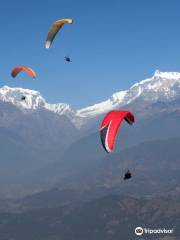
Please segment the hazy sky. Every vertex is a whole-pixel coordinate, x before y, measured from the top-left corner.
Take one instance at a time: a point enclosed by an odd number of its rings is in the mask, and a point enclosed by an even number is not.
[[[148,1],[142,0],[87,0],[70,0],[66,1],[56,0],[37,0],[25,1],[27,0],[5,1],[2,0],[0,4],[0,27],[1,31],[0,58],[0,76],[1,86],[6,85],[28,88],[39,90],[46,99],[50,102],[66,102],[78,107],[86,106],[109,98],[113,92],[125,89],[131,86],[135,82],[151,76],[157,68],[163,71],[180,71],[180,1],[176,0],[152,0]],[[66,17],[70,17],[74,19],[74,24],[65,26],[57,36],[50,49],[45,49],[45,37],[51,25],[55,20]],[[12,79],[10,75],[11,69],[17,65],[24,65],[33,68],[37,74],[37,79],[33,80],[25,74],[19,75],[16,79]],[[70,55],[73,62],[69,64],[64,61],[64,55]]]

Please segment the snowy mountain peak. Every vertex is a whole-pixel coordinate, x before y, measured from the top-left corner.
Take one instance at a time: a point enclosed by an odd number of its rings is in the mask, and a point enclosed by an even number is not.
[[[131,86],[128,90],[120,91],[115,93],[108,99],[104,101],[88,107],[77,110],[70,105],[62,103],[52,104],[47,103],[44,99],[39,92],[27,89],[17,88],[11,88],[7,86],[0,88],[0,101],[10,102],[18,107],[23,110],[36,110],[42,108],[60,115],[66,115],[72,122],[75,126],[80,127],[89,119],[94,117],[100,114],[103,114],[111,110],[124,108],[125,105],[129,104],[138,99],[143,102],[154,103],[157,101],[166,102],[174,100],[180,98],[180,72],[163,72],[156,70],[153,76],[137,83]],[[22,96],[25,96],[26,100],[22,100]]]
[[[123,102],[124,98],[126,95],[127,91],[120,91],[115,93],[107,100],[103,102],[96,104],[92,106],[81,109],[77,111],[77,114],[82,117],[91,116],[93,116],[97,114],[100,114],[107,111],[109,109],[113,109],[117,106],[122,102]]]
[[[162,78],[175,79],[180,79],[180,72],[161,72],[160,70],[156,70],[153,77],[155,78],[158,77]]]
[[[161,80],[163,85],[165,81],[167,82],[168,80],[171,81],[173,80],[178,81],[180,80],[180,72],[161,72],[160,70],[156,70],[154,74],[151,78],[148,78],[139,82],[134,84],[130,89],[132,89],[134,87],[142,85],[147,85],[148,83],[153,84],[151,83],[158,81],[156,80]]]
[[[157,101],[169,101],[177,98],[180,97],[180,73],[178,72],[161,72],[158,70],[156,70],[155,74],[150,78],[143,80],[138,83],[134,84],[128,91],[130,95],[133,95],[133,97],[131,96],[130,102],[138,97],[142,97],[144,101],[154,102]]]
[[[41,107],[45,105],[45,101],[44,99],[38,91],[31,90],[27,89],[19,88],[11,88],[7,86],[3,86],[5,87],[0,88],[0,100],[5,102],[9,102],[21,108],[26,109],[32,109],[34,110],[41,106]],[[25,96],[26,99],[23,101],[20,99]]]
[[[117,109],[131,103],[140,97],[143,101],[147,101],[151,103],[158,101],[170,101],[180,97],[180,72],[163,72],[156,70],[154,74],[151,78],[148,78],[139,82],[135,84],[127,90],[118,92],[112,95],[109,99],[105,101],[86,108],[81,109],[77,112],[81,115],[87,117],[92,117],[98,114],[104,113],[113,109]]]
[[[70,106],[70,105],[62,103],[55,104],[51,104],[47,103],[40,93],[40,92],[32,90],[20,88],[11,88],[7,86],[3,86],[5,87],[0,88],[0,101],[12,103],[14,105],[18,107],[22,110],[36,110],[42,108],[52,111],[61,115],[69,112],[73,112],[73,111]],[[25,97],[25,100],[22,100],[22,97]]]
[[[45,106],[45,108],[51,111],[60,115],[65,115],[69,117],[71,117],[75,115],[76,113],[76,111],[71,105],[63,103],[51,104],[46,103]]]

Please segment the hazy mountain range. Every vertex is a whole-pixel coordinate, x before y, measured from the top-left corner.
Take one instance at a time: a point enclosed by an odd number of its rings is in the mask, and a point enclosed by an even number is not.
[[[78,188],[81,184],[85,189],[94,186],[108,186],[107,181],[113,182],[115,175],[110,173],[108,168],[118,167],[121,173],[116,180],[118,184],[121,181],[124,170],[131,167],[136,168],[137,164],[142,164],[142,169],[144,169],[146,160],[144,154],[149,153],[154,153],[154,147],[159,144],[159,149],[163,150],[164,154],[165,160],[161,159],[161,151],[157,151],[150,161],[154,162],[167,160],[162,171],[167,171],[168,160],[176,171],[179,157],[177,153],[173,160],[166,159],[167,154],[163,144],[170,143],[169,151],[178,152],[178,144],[171,144],[179,142],[180,132],[180,126],[179,122],[180,116],[180,73],[174,72],[164,72],[156,71],[152,77],[135,84],[129,89],[124,91],[120,91],[114,94],[106,101],[81,109],[75,109],[69,105],[64,103],[52,104],[47,103],[40,93],[32,90],[17,88],[1,87],[0,92],[0,149],[1,153],[0,164],[0,194],[3,196],[18,196],[43,190],[56,186],[62,189],[63,187]],[[132,127],[124,123],[117,140],[114,154],[108,156],[102,148],[99,137],[99,127],[104,114],[113,109],[129,109],[135,114],[136,122]],[[132,159],[129,158],[133,151],[141,153],[138,159],[134,153]],[[109,159],[117,158],[116,164]],[[26,96],[26,100],[22,101],[21,96]],[[103,180],[102,174],[108,175]],[[126,162],[122,160],[125,153]],[[92,175],[97,180],[92,180]],[[169,158],[173,158],[170,153]],[[132,164],[136,162],[136,167]],[[104,169],[104,173],[100,170]]]
[[[106,101],[81,109],[76,109],[65,103],[51,104],[47,103],[40,93],[32,90],[17,88],[4,87],[0,88],[0,206],[0,240],[7,240],[51,240],[96,239],[100,240],[135,239],[134,229],[138,226],[154,229],[166,227],[175,231],[172,235],[162,235],[141,236],[150,239],[155,238],[159,240],[178,240],[180,236],[179,228],[180,200],[180,114],[180,73],[156,71],[152,77],[135,84],[129,89],[115,93]],[[112,154],[107,154],[101,146],[99,134],[99,127],[104,114],[113,109],[129,109],[134,113],[136,122],[132,127],[124,123],[117,138],[115,150]],[[130,169],[133,175],[132,179],[126,181],[122,180],[126,169]],[[21,100],[22,96],[26,97],[25,101]]]

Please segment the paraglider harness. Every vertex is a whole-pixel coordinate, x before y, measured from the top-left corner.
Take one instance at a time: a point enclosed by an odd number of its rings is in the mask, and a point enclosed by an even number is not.
[[[22,101],[25,101],[26,99],[25,95],[24,97],[23,95],[21,98]]]
[[[66,56],[65,57],[65,61],[70,62],[71,62],[71,61],[70,57]]]
[[[130,171],[128,170],[125,174],[123,179],[126,180],[132,178],[132,175]]]

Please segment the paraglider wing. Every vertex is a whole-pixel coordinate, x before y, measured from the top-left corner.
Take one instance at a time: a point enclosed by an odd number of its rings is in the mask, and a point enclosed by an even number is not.
[[[65,23],[67,23],[72,24],[73,22],[74,21],[70,18],[65,18],[67,19],[62,19],[55,22],[54,22],[49,31],[46,39],[46,43],[45,46],[47,49],[50,48],[51,45],[56,35]]]
[[[109,153],[113,151],[114,145],[118,130],[123,120],[126,120],[129,124],[133,124],[135,120],[134,117],[134,116],[131,112],[127,111],[121,111],[115,110],[108,113],[107,113],[102,122],[101,125],[100,133],[101,139],[102,144],[105,150]]]
[[[35,78],[36,77],[36,73],[30,68],[23,66],[18,66],[14,68],[11,73],[11,76],[15,78],[19,72],[24,71],[28,73],[32,78]]]

